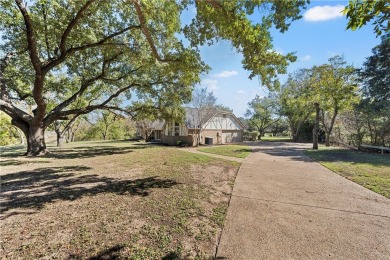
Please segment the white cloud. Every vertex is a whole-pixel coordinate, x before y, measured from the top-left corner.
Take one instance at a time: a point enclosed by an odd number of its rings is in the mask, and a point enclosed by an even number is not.
[[[283,50],[279,49],[281,48],[276,48],[275,50],[271,49],[267,50],[268,53],[275,53],[281,55],[283,54]]]
[[[242,90],[238,90],[237,93],[239,94],[243,94],[248,93],[246,91]]]
[[[302,56],[300,60],[303,61],[307,61],[311,60],[312,57],[309,55],[305,55],[303,58]]]
[[[220,88],[218,86],[218,81],[213,79],[204,79],[203,81],[202,79],[201,85],[207,87],[208,91],[215,91]]]
[[[238,72],[234,70],[230,71],[222,71],[221,73],[214,75],[217,77],[221,78],[225,78],[234,76],[238,74]]]
[[[321,21],[325,21],[338,18],[343,16],[342,11],[345,7],[342,5],[330,6],[326,5],[324,6],[318,6],[311,8],[305,12],[303,16],[305,21],[314,22]]]

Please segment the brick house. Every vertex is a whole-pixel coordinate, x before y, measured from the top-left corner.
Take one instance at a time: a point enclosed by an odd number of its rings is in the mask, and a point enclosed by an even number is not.
[[[214,144],[224,144],[229,143],[242,142],[243,138],[243,131],[245,127],[233,113],[214,109],[204,116],[203,123],[200,123],[201,133],[200,144],[205,144],[205,138],[212,138]],[[200,120],[198,120],[196,110],[191,108],[185,108],[185,117],[184,122],[173,122],[171,121],[160,124],[155,128],[152,134],[152,139],[171,145],[177,145],[179,142],[191,146],[195,146],[198,140],[199,128],[197,125]]]

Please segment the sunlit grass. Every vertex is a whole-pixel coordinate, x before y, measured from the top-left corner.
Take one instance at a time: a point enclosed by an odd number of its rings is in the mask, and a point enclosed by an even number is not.
[[[390,157],[386,155],[385,156],[377,154],[368,153],[336,148],[325,148],[320,147],[320,150],[309,150],[304,152],[313,159],[329,169],[367,188],[388,198],[390,198]]]

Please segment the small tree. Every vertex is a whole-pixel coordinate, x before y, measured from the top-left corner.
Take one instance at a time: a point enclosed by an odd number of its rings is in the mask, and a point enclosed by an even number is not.
[[[335,56],[329,59],[329,64],[325,64],[320,66],[316,66],[311,69],[311,82],[313,97],[314,101],[318,103],[320,107],[322,124],[325,134],[325,142],[326,146],[330,146],[330,136],[333,130],[335,121],[339,113],[343,110],[351,108],[353,104],[357,102],[357,92],[358,90],[356,80],[356,74],[357,70],[352,66],[347,64],[343,57],[339,56]]]
[[[250,116],[249,123],[250,127],[255,129],[259,132],[258,139],[261,140],[261,137],[264,136],[265,130],[272,125],[279,121],[280,117],[279,112],[278,105],[277,101],[275,97],[270,95],[269,97],[259,97],[257,94],[254,99],[248,103],[249,108],[247,109],[246,116]]]
[[[279,96],[279,101],[281,109],[281,114],[287,117],[289,123],[290,129],[292,135],[292,139],[294,142],[298,141],[301,130],[302,127],[309,117],[313,112],[312,92],[310,74],[310,70],[306,69],[301,69],[296,72],[292,74],[290,74],[287,81],[283,86]]]
[[[80,114],[75,114],[69,121],[67,120],[57,120],[53,123],[54,129],[56,133],[57,142],[57,146],[59,147],[63,145],[64,141],[68,142],[72,142],[73,140],[73,133],[72,133],[74,129],[72,128],[75,123],[76,123],[80,116]]]
[[[203,88],[196,87],[193,91],[192,95],[192,99],[190,103],[191,109],[188,110],[188,113],[190,113],[190,122],[184,122],[189,126],[193,127],[196,131],[193,136],[193,137],[197,136],[197,140],[196,145],[198,146],[201,141],[201,135],[206,123],[217,111],[215,107],[216,99],[213,92],[208,92],[207,87]]]
[[[157,122],[149,119],[142,119],[136,121],[136,126],[138,135],[143,137],[147,141],[150,137],[157,124]]]

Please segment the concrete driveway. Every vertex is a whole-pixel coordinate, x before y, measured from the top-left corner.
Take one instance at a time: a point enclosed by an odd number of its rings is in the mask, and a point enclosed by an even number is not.
[[[309,148],[310,144],[276,143],[253,143],[253,148],[255,152],[248,156],[244,161],[238,173],[217,253],[217,259],[390,259],[390,200],[336,174],[317,163],[313,162],[303,154],[303,150]]]

